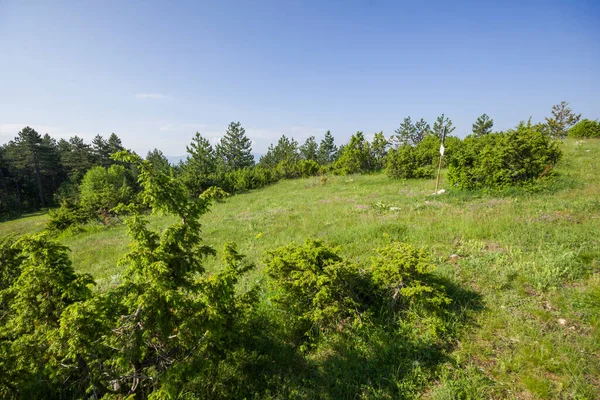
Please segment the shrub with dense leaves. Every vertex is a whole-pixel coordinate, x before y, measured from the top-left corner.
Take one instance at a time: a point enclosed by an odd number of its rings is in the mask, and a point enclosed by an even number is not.
[[[386,171],[389,176],[396,179],[427,178],[431,178],[435,176],[435,172],[439,163],[441,139],[432,134],[429,134],[416,145],[405,144],[395,149],[390,150],[386,158]],[[442,162],[442,166],[446,165],[456,152],[461,143],[460,139],[451,136],[446,138],[445,145],[445,153]]]
[[[91,169],[85,174],[80,186],[80,206],[85,209],[98,215],[106,215],[110,213],[112,209],[121,204],[127,204],[134,198],[134,192],[128,182],[126,169],[121,165],[116,164],[106,168],[98,166]]]
[[[581,139],[590,138],[600,138],[600,122],[586,119],[584,119],[578,123],[571,128],[569,132],[568,136],[574,138],[583,138]]]
[[[88,222],[94,218],[95,214],[82,208],[77,204],[68,200],[62,201],[62,203],[60,208],[49,212],[49,218],[46,224],[46,230],[53,233],[61,232],[72,227],[77,227]]]
[[[540,126],[533,126],[529,123],[521,123],[516,129],[477,137],[471,136],[467,137],[458,151],[451,159],[448,175],[449,182],[457,187],[465,189],[492,188],[500,188],[511,185],[530,183],[553,174],[552,168],[559,160],[562,153],[557,142],[544,133]]]
[[[343,175],[358,173],[366,173],[375,170],[377,166],[376,158],[371,148],[371,144],[367,141],[362,132],[358,132],[352,136],[349,142],[341,151],[340,158],[335,162],[334,169],[334,173]]]
[[[343,260],[336,251],[319,241],[307,240],[303,246],[289,245],[268,253],[266,270],[273,293],[272,299],[286,315],[285,320],[297,340],[303,337],[315,337],[315,333],[336,330],[345,325],[361,324],[374,318],[387,320],[403,314],[411,309],[438,314],[451,302],[444,288],[433,279],[431,274],[435,268],[424,250],[415,249],[412,245],[393,242],[386,247],[377,250],[377,254],[367,266]]]

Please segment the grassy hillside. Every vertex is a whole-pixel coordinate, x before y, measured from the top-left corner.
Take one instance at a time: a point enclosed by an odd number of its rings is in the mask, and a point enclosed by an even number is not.
[[[240,252],[259,265],[247,282],[262,282],[261,268],[265,252],[293,241],[301,242],[308,238],[318,238],[340,247],[342,254],[357,260],[367,259],[391,237],[430,250],[437,265],[439,275],[481,296],[481,309],[468,311],[470,322],[437,374],[438,380],[431,383],[424,395],[431,398],[596,398],[600,390],[600,182],[600,141],[589,140],[584,142],[566,141],[563,146],[565,155],[558,168],[560,179],[536,192],[514,190],[497,194],[452,192],[432,197],[435,181],[392,181],[384,175],[338,176],[281,182],[266,189],[231,197],[213,208],[203,219],[205,241],[219,250],[226,241],[237,242]],[[76,270],[93,274],[102,286],[118,278],[117,260],[127,249],[127,236],[124,226],[105,227],[89,225],[84,233],[63,235],[59,240],[71,248]],[[0,234],[22,234],[43,229],[45,215],[36,215],[0,224]],[[152,216],[152,225],[167,226],[168,217]],[[448,189],[443,179],[440,187]]]

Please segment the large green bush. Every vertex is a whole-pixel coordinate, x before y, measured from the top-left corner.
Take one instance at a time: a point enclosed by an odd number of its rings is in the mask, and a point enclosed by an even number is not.
[[[424,250],[415,249],[412,245],[393,242],[379,250],[368,266],[344,260],[331,248],[319,241],[307,240],[303,246],[289,245],[269,253],[266,262],[270,286],[273,292],[272,300],[282,308],[288,327],[296,340],[303,337],[314,338],[316,333],[339,329],[343,325],[363,324],[368,320],[387,320],[413,309],[436,314],[441,313],[450,300],[445,293],[445,289],[434,281],[431,274],[435,268]],[[436,319],[434,332],[439,326],[440,321]]]
[[[396,179],[425,178],[431,178],[435,176],[436,169],[439,163],[441,141],[435,134],[428,134],[423,140],[416,145],[405,144],[395,149],[390,150],[386,159],[386,171],[389,176]],[[451,136],[446,138],[445,145],[445,153],[441,163],[444,167],[452,157],[460,146],[462,140]]]
[[[358,173],[366,173],[375,170],[377,166],[376,159],[369,142],[367,141],[362,132],[358,132],[352,136],[349,143],[344,147],[339,158],[335,163],[334,168],[334,172],[342,175]]]
[[[452,158],[449,168],[448,177],[450,183],[457,187],[465,189],[490,188],[501,188],[506,186],[530,183],[553,174],[552,167],[558,162],[562,153],[557,142],[544,133],[540,126],[533,126],[529,123],[521,123],[516,129],[477,137],[471,136],[467,137],[458,151]]]
[[[596,121],[589,120],[587,119],[583,119],[569,130],[568,136],[574,138],[600,138],[600,122],[596,120]]]
[[[112,209],[121,204],[127,204],[133,200],[134,192],[129,184],[126,169],[121,165],[116,164],[106,168],[98,166],[91,169],[85,174],[80,186],[80,206],[84,209],[99,215],[105,215],[110,213]]]

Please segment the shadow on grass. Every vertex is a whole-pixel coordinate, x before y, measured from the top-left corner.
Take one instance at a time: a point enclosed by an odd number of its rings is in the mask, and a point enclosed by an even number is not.
[[[440,331],[434,332],[429,328],[424,328],[433,315],[423,315],[413,319],[401,319],[397,323],[377,324],[340,333],[326,340],[312,364],[318,372],[313,383],[313,392],[307,397],[330,399],[378,398],[411,398],[418,397],[426,385],[437,378],[436,374],[438,366],[450,360],[448,354],[455,344],[457,338],[464,327],[473,323],[475,314],[483,309],[481,297],[478,293],[465,289],[445,278],[431,277],[432,281],[444,287],[452,301],[446,309],[436,313],[442,322]]]
[[[450,360],[448,356],[463,328],[473,323],[473,318],[483,307],[479,293],[465,289],[445,278],[431,277],[431,282],[443,286],[452,301],[446,308],[437,312],[424,312],[418,315],[400,317],[393,320],[381,320],[375,317],[355,327],[349,325],[321,336],[309,350],[301,351],[297,344],[287,342],[281,328],[286,324],[269,311],[254,318],[248,327],[248,334],[240,338],[240,351],[228,357],[228,361],[219,368],[218,382],[209,393],[191,389],[197,395],[213,398],[268,398],[345,399],[368,398],[417,398],[427,385],[438,378],[439,367]]]

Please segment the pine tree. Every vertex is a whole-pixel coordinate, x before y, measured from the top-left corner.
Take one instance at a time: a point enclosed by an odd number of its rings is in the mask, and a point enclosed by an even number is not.
[[[199,133],[197,131],[189,146],[186,146],[187,153],[189,154],[183,167],[183,180],[186,186],[193,196],[198,196],[209,187],[213,185],[213,175],[216,171],[217,167],[217,163],[214,149],[208,140]]]
[[[42,167],[44,147],[41,135],[31,127],[24,127],[18,134],[14,141],[15,149],[16,150],[13,154],[14,158],[13,160],[16,167],[20,170],[25,172],[29,170],[33,171],[38,192],[41,207],[45,207],[46,203],[42,181]]]
[[[430,125],[422,118],[420,120],[416,122],[415,127],[415,133],[413,138],[412,141],[414,145],[417,145],[430,133],[431,129]]]
[[[399,128],[395,130],[395,134],[397,134],[393,136],[393,141],[396,148],[405,144],[412,144],[416,133],[416,126],[412,123],[410,115],[404,119]]]
[[[568,107],[569,102],[563,101],[561,103],[552,107],[552,117],[545,117],[546,125],[550,135],[555,138],[559,139],[563,139],[568,135],[568,130],[580,120],[582,114],[574,114],[571,108]]]
[[[300,148],[300,154],[303,159],[308,160],[317,161],[318,157],[318,149],[319,147],[316,141],[314,136],[310,136]]]
[[[452,125],[452,121],[443,114],[438,117],[435,123],[434,122],[432,133],[438,137],[438,138],[442,139],[445,130],[447,137],[456,129]]]
[[[385,159],[387,155],[389,146],[390,144],[383,134],[383,132],[378,132],[380,133],[375,133],[374,138],[372,142],[371,148],[375,159],[376,166],[379,170],[384,167]]]
[[[293,163],[297,162],[299,158],[298,149],[298,143],[293,138],[289,138],[284,135],[282,135],[275,146],[270,145],[266,154],[261,157],[260,162],[262,166],[274,168],[281,162],[284,161],[289,163]]]
[[[106,168],[112,164],[112,160],[110,158],[111,153],[108,145],[108,141],[104,139],[101,135],[96,135],[92,141],[91,149],[94,159],[94,163]]]
[[[168,175],[170,170],[170,165],[168,159],[164,156],[163,152],[156,148],[155,149],[147,153],[146,160],[149,161],[154,168]]]
[[[492,133],[493,121],[487,114],[483,114],[478,117],[476,121],[472,126],[472,131],[475,136],[480,137]]]
[[[186,146],[186,150],[189,155],[186,160],[186,167],[190,173],[201,176],[210,174],[215,172],[216,166],[215,152],[209,141],[198,132],[197,131],[189,146]]]
[[[318,153],[318,162],[323,165],[331,164],[336,159],[336,155],[338,152],[338,148],[336,147],[334,139],[329,129],[325,134],[324,138],[320,143]]]
[[[252,142],[245,134],[245,129],[241,126],[240,122],[231,122],[224,136],[216,147],[216,156],[226,171],[241,169],[247,167],[252,167],[254,164],[254,158],[252,154]]]
[[[72,182],[79,182],[85,174],[94,164],[92,151],[90,145],[86,144],[83,139],[77,136],[74,136],[67,141],[63,139],[58,143],[58,148],[62,165],[66,168],[68,175]]]
[[[111,156],[116,153],[125,150],[125,148],[123,147],[121,139],[114,133],[111,133],[111,135],[107,141],[107,150],[109,155]]]

